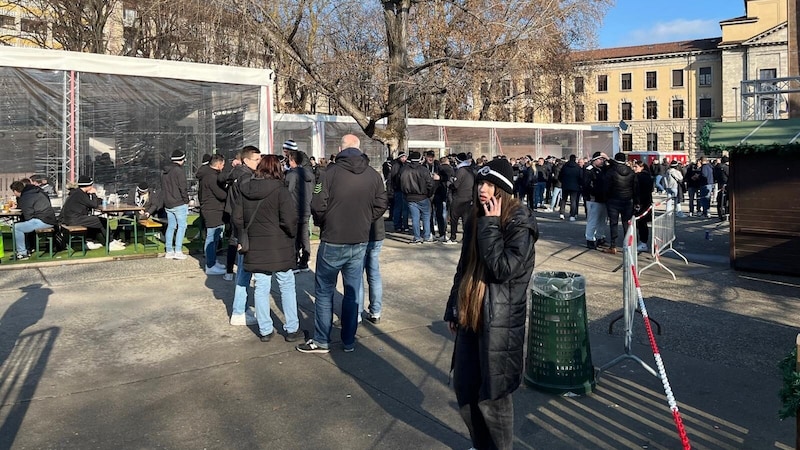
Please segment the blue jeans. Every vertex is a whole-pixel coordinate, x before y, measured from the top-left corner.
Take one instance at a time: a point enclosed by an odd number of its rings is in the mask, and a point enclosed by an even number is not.
[[[217,248],[224,230],[224,224],[214,227],[206,228],[207,233],[204,246],[205,250],[206,261],[205,263],[208,268],[212,267],[216,264],[217,260],[216,254]]]
[[[706,216],[710,214],[711,197],[713,190],[713,185],[703,185],[700,189],[700,205],[702,209],[702,215]]]
[[[383,240],[378,241],[371,241],[367,243],[364,260],[364,269],[366,273],[367,281],[369,288],[369,312],[377,317],[381,314],[382,306],[382,279],[380,270],[379,257],[383,244]],[[358,305],[360,314],[364,309],[364,291],[363,286],[358,291]]]
[[[535,206],[538,206],[544,202],[544,196],[547,184],[546,182],[537,182],[535,185],[535,191],[534,195],[535,199]]]
[[[25,240],[25,233],[29,233],[38,229],[49,228],[51,226],[36,218],[34,218],[27,221],[14,223],[13,228],[17,254],[22,254],[27,252]]]
[[[243,254],[237,254],[237,261],[236,284],[233,303],[232,306],[232,314],[244,314],[246,306],[248,294],[247,291],[250,285],[251,273],[245,270],[243,264]]]
[[[412,223],[412,228],[414,239],[417,240],[423,239],[428,241],[431,237],[431,207],[430,200],[427,198],[417,202],[409,202],[408,205]],[[420,232],[420,220],[422,220],[422,235]]]
[[[315,296],[315,329],[313,342],[321,348],[329,348],[333,314],[333,299],[339,274],[341,271],[344,288],[342,303],[341,324],[342,328],[341,335],[342,342],[346,346],[353,346],[358,323],[358,290],[363,289],[362,282],[362,276],[367,243],[347,244],[333,244],[322,241],[319,246],[316,259]]]
[[[165,249],[167,253],[176,252],[182,252],[183,242],[187,225],[188,209],[188,205],[184,204],[171,208],[165,208],[167,215],[168,222],[165,239]]]
[[[276,279],[281,293],[282,308],[285,316],[284,330],[289,333],[293,333],[298,330],[299,326],[296,297],[295,284],[295,276],[292,269],[282,272],[275,272],[271,275],[263,273],[254,273],[255,282],[254,299],[257,320],[260,334],[263,336],[271,334],[274,330],[273,323],[270,312],[270,298],[271,282],[273,275]]]
[[[408,224],[408,205],[403,192],[399,190],[395,190],[393,194],[393,205],[392,218],[395,231],[407,228]]]

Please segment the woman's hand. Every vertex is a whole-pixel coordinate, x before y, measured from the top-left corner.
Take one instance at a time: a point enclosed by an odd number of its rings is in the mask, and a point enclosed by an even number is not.
[[[448,327],[450,331],[453,336],[456,336],[458,328],[458,324],[455,322],[448,322]]]
[[[483,204],[483,207],[485,212],[485,216],[489,217],[493,216],[498,218],[501,214],[502,198],[491,196],[489,201]]]

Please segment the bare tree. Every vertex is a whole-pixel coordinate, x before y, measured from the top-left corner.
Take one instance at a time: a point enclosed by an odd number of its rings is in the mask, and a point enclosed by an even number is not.
[[[302,81],[335,100],[338,107],[353,117],[367,135],[385,144],[393,151],[407,147],[406,119],[409,107],[445,115],[471,115],[475,118],[506,117],[508,113],[501,107],[514,99],[506,87],[527,73],[543,80],[552,72],[565,67],[569,46],[590,38],[593,28],[610,0],[477,0],[468,2],[456,0],[400,0],[327,2],[319,0],[272,1],[264,0],[230,0],[237,4],[255,24],[268,42],[306,74]],[[386,117],[386,128],[376,127],[376,123]],[[554,55],[561,56],[558,61],[551,60]]]
[[[10,0],[5,3],[6,7],[18,8],[22,13],[21,34],[12,36],[43,48],[60,48],[73,51],[97,53],[107,53],[108,41],[105,33],[106,25],[119,0]],[[49,24],[51,34],[47,33]]]

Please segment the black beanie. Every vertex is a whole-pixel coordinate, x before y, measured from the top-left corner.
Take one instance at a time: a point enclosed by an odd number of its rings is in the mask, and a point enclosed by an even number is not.
[[[143,181],[144,182],[140,182],[137,187],[137,191],[142,192],[148,191],[149,185],[148,183]]]
[[[173,151],[171,156],[171,160],[176,162],[181,161],[185,159],[185,154],[183,151],[179,150],[174,150],[176,151]]]
[[[486,180],[494,184],[496,187],[501,189],[508,193],[513,195],[513,169],[510,163],[506,159],[498,158],[490,161],[478,170],[476,179],[476,183],[482,180]]]
[[[79,177],[78,182],[78,186],[81,187],[88,187],[92,185],[93,185],[93,179],[87,175],[83,175]]]
[[[408,160],[416,162],[418,162],[422,160],[422,156],[420,152],[415,151],[411,151],[408,156]]]

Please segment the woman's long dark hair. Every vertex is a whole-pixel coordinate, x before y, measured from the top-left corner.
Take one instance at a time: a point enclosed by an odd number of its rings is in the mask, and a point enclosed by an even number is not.
[[[485,215],[483,207],[478,198],[476,188],[476,195],[474,199],[474,205],[470,220],[470,226],[471,236],[468,244],[467,258],[458,291],[458,324],[478,332],[482,318],[482,310],[487,284],[485,280],[485,265],[478,252],[477,237],[477,227],[478,217]],[[520,201],[501,189],[496,188],[497,195],[502,199],[502,209],[500,217],[501,229],[505,229],[512,216],[521,206]]]
[[[268,154],[270,155],[262,155],[261,159],[258,164],[255,170],[256,177],[261,178],[284,180],[284,172],[277,155]]]

